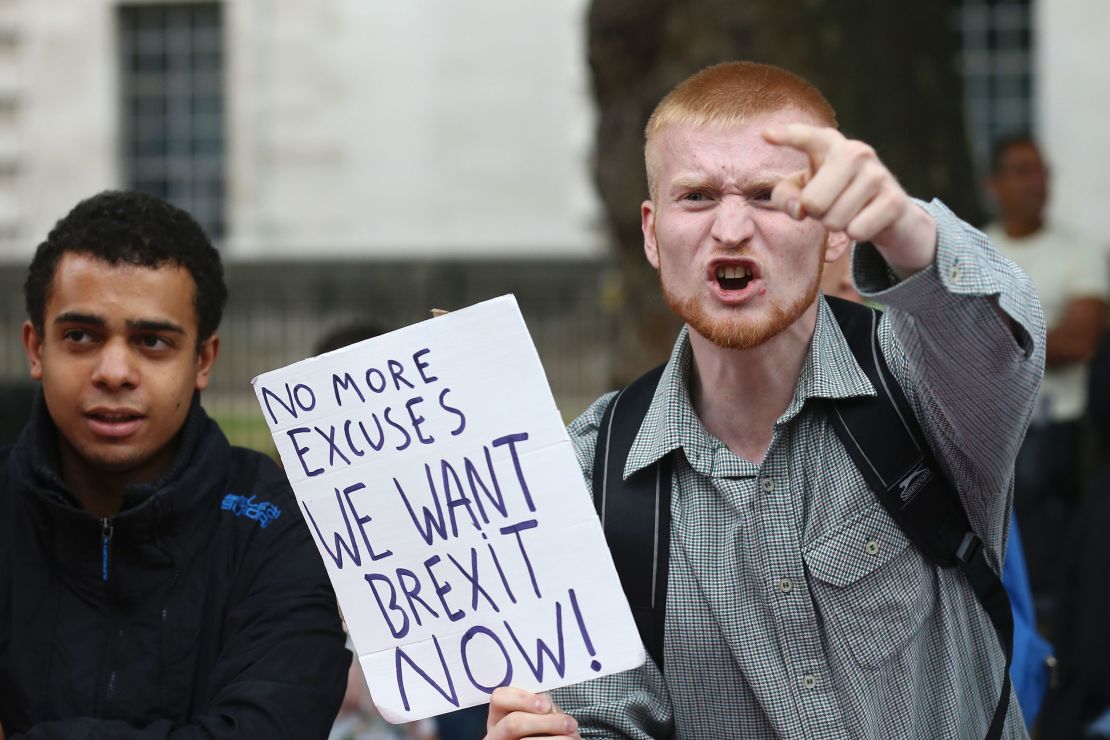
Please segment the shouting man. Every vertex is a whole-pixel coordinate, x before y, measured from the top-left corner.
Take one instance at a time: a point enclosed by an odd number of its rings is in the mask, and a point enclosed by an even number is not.
[[[1022,717],[1003,681],[1005,658],[997,631],[961,569],[937,566],[918,549],[887,510],[835,431],[829,404],[882,392],[865,375],[819,287],[823,264],[838,259],[855,241],[854,280],[863,296],[886,305],[874,342],[907,400],[941,472],[955,490],[990,570],[1000,569],[1012,496],[1013,466],[1044,368],[1044,326],[1037,299],[1026,276],[939,202],[910,199],[870,147],[840,135],[831,106],[814,86],[782,69],[750,62],[711,66],[683,82],[660,103],[647,124],[645,154],[650,198],[641,205],[644,248],[669,305],[685,322],[622,468],[626,477],[667,457],[673,470],[663,660],[555,692],[554,701],[513,688],[498,689],[491,706],[488,737],[564,736],[653,738],[880,737],[1024,737]],[[612,398],[598,400],[569,428],[587,477],[591,477],[600,422]]]

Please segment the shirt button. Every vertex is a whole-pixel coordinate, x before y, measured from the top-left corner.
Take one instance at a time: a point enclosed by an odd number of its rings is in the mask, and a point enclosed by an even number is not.
[[[879,550],[879,544],[877,540],[873,539],[865,543],[864,548],[867,554],[872,555],[878,554]]]
[[[793,586],[792,579],[785,577],[779,580],[778,586],[779,590],[784,593],[791,593]]]
[[[814,675],[810,674],[806,674],[802,680],[803,686],[807,689],[815,689],[818,683],[817,679]]]
[[[774,490],[775,486],[774,480],[770,478],[763,478],[760,482],[760,486],[762,491],[768,493]]]
[[[960,271],[958,266],[954,265],[949,269],[949,278],[950,282],[954,283],[958,283],[960,278]]]

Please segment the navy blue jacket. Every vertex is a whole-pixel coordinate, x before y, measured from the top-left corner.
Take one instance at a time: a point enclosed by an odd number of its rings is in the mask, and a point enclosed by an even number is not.
[[[283,473],[266,456],[231,445],[195,399],[181,434],[179,452],[172,468],[159,482],[126,490],[121,512],[110,519],[110,527],[78,506],[57,472],[56,431],[39,396],[31,421],[15,445],[0,453],[0,722],[8,738],[326,738],[344,692],[350,655],[345,648],[334,593]]]

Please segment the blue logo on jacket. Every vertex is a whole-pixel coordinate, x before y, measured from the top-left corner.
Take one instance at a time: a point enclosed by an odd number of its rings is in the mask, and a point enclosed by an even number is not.
[[[269,502],[256,502],[253,495],[249,497],[232,493],[228,493],[221,502],[221,510],[230,511],[237,517],[244,517],[257,521],[260,527],[264,528],[281,515],[281,509]]]

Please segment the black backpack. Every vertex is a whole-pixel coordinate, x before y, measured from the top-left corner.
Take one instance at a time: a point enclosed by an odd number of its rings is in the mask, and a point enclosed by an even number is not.
[[[936,464],[904,394],[888,368],[878,347],[879,310],[828,296],[826,298],[854,356],[879,395],[822,401],[841,441],[870,487],[910,540],[934,565],[961,568],[994,626],[1006,658],[1002,691],[986,738],[1000,738],[1009,702],[1013,633],[1011,606],[1000,578],[987,561],[981,539],[973,531],[956,492]],[[614,395],[603,416],[598,431],[593,474],[593,497],[617,570],[644,645],[662,671],[663,648],[670,537],[670,497],[672,477],[670,455],[622,480],[628,453],[644,419],[665,366],[659,366]]]

